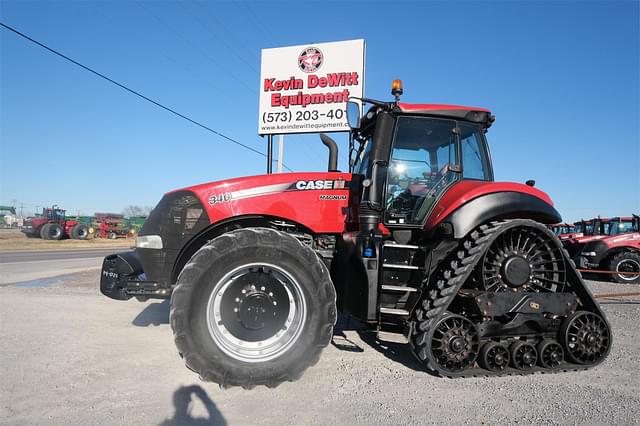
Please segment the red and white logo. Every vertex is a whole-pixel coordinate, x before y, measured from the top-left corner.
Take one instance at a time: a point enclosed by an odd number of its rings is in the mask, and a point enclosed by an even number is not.
[[[301,52],[298,58],[298,65],[301,70],[306,73],[311,73],[316,71],[320,68],[323,63],[323,54],[318,48],[314,47],[308,47]]]

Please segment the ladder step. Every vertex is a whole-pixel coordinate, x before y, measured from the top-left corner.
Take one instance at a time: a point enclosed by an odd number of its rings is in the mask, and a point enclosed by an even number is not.
[[[417,292],[417,288],[393,285],[389,285],[383,284],[381,288],[383,289],[381,290],[394,291],[413,292]]]
[[[406,344],[409,340],[405,334],[382,331],[378,331],[377,336],[378,340],[387,342],[398,343]]]
[[[384,265],[383,263],[383,268],[394,269],[412,270],[416,270],[421,269],[417,266],[409,265],[397,264],[393,264],[385,263]]]
[[[380,307],[380,313],[383,314],[398,315],[402,316],[405,315],[409,315],[410,313],[409,311],[402,309],[388,308],[384,307]]]
[[[418,250],[420,247],[416,245],[399,244],[388,242],[386,242],[382,245],[385,247],[389,248],[408,249]]]

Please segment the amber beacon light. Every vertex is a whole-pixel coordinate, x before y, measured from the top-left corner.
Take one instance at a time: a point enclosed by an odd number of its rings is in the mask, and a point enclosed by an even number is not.
[[[394,79],[392,83],[392,89],[391,94],[396,97],[396,101],[397,103],[400,99],[400,95],[403,95],[403,91],[402,80],[398,79]]]

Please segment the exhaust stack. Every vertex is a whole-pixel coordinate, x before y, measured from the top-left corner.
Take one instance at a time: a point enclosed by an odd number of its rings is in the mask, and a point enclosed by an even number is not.
[[[325,134],[321,133],[320,136],[323,144],[328,147],[329,151],[328,170],[330,172],[335,172],[339,171],[337,168],[338,152],[338,148],[336,142],[331,138]]]

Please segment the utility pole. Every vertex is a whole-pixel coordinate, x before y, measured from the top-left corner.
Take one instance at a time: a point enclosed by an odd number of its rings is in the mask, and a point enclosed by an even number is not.
[[[23,216],[24,203],[20,203],[20,217],[24,217]]]

